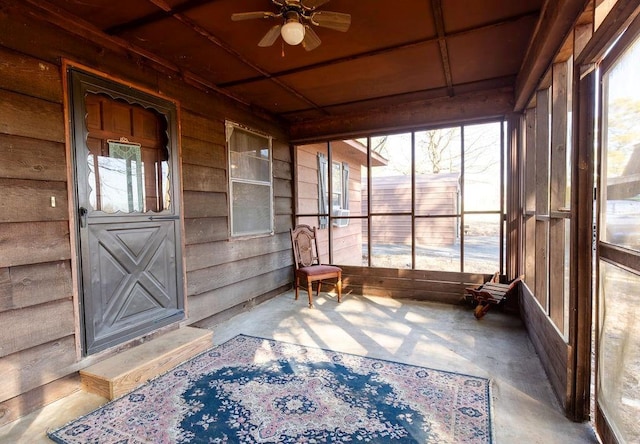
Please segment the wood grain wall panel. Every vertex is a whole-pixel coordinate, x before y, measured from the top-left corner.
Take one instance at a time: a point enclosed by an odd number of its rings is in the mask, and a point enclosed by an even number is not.
[[[60,182],[6,179],[0,178],[0,214],[0,223],[17,222],[48,221],[68,220],[68,204],[66,182]],[[55,206],[52,206],[52,199],[55,199]]]
[[[220,193],[227,193],[228,183],[226,169],[212,168],[204,166],[194,165],[186,163],[182,165],[183,190],[188,191],[194,191]]]
[[[0,133],[63,143],[65,142],[65,135],[62,105],[36,98],[0,89],[0,113],[3,117],[0,121]]]
[[[80,389],[80,383],[79,374],[75,373],[37,387],[29,391],[0,403],[0,427],[9,423],[42,407],[61,398],[72,394]]]
[[[274,211],[275,215],[284,215],[293,214],[293,199],[290,197],[280,197],[276,196],[274,200],[275,200],[274,205]]]
[[[69,224],[65,221],[55,222],[9,223],[0,224],[0,268],[21,265],[68,260],[71,256],[69,241]]]
[[[207,268],[226,263],[238,262],[253,257],[283,251],[290,251],[290,236],[288,232],[274,235],[254,238],[240,241],[224,242],[215,242],[188,246],[186,250],[186,266],[188,272]]]
[[[353,266],[343,266],[343,291],[376,296],[427,301],[441,302],[453,304],[459,304],[464,302],[465,287],[476,286],[490,279],[490,275],[448,272],[440,272],[417,270],[407,270],[380,268],[372,268]]]
[[[284,143],[282,140],[274,139],[272,143],[273,159],[275,161],[277,160],[291,165],[292,160],[290,146],[288,143]]]
[[[71,274],[70,265],[68,261],[46,263],[20,266],[0,269],[0,311],[12,310],[72,297]]]
[[[185,245],[191,245],[218,241],[227,240],[229,235],[228,220],[226,216],[221,217],[199,218],[185,219]]]
[[[202,116],[212,116],[220,121],[221,144],[224,144],[224,120],[239,123],[247,127],[259,130],[280,139],[287,140],[287,135],[279,122],[271,116],[257,110],[239,102],[233,101],[227,97],[217,95],[210,91],[202,91],[204,87],[188,78],[184,80],[193,88],[186,88],[175,81],[175,75],[159,76],[157,80],[158,89],[170,97],[179,97],[185,111]]]
[[[0,178],[7,178],[56,181],[67,181],[66,168],[65,147],[62,143],[39,140],[23,137],[0,134]]]
[[[71,298],[16,310],[12,310],[0,313],[0,325],[12,327],[0,329],[0,357],[14,353],[74,334],[74,313],[73,304]]]
[[[183,210],[187,264],[205,268],[187,276],[188,282],[197,284],[196,293],[208,296],[189,297],[189,324],[218,313],[285,289],[292,281],[292,261],[288,231],[291,225],[292,203],[292,182],[291,153],[284,128],[274,119],[210,91],[204,93],[202,85],[176,77],[170,67],[142,59],[109,41],[102,45],[77,37],[65,30],[20,12],[15,1],[0,10],[0,28],[3,32],[0,54],[0,184],[4,197],[0,198],[0,325],[7,326],[0,334],[0,380],[12,382],[0,389],[0,410],[15,416],[15,403],[30,402],[41,396],[40,402],[62,396],[63,390],[48,390],[53,398],[45,397],[46,385],[67,377],[100,356],[77,359],[72,279],[70,267],[71,249],[68,217],[67,171],[63,106],[62,58],[84,65],[133,87],[156,91],[180,104],[181,157],[183,178]],[[279,234],[269,237],[228,242],[227,159],[224,123],[228,119],[274,136],[273,154],[276,229]],[[55,196],[56,206],[51,208],[51,196]],[[257,271],[263,274],[250,278]]]
[[[275,228],[274,226],[275,233],[289,233],[289,229],[293,227],[293,220],[292,215],[276,215],[275,218]],[[287,238],[288,246],[291,246],[289,237]]]
[[[63,397],[68,396],[80,389],[80,381],[79,374],[75,373],[46,384],[40,385],[29,391],[0,403],[0,427],[9,423],[42,407],[42,405],[46,405]]]
[[[532,343],[540,359],[555,393],[562,406],[566,409],[567,401],[566,397],[568,378],[567,370],[569,366],[569,347],[553,325],[549,317],[544,313],[527,286],[523,284],[520,304],[522,317]]]
[[[292,198],[293,196],[292,184],[291,180],[285,179],[281,179],[275,178],[273,181],[274,197],[281,197]]]
[[[0,81],[0,89],[12,91],[58,103],[62,103],[62,87],[61,72],[59,66],[22,54],[0,47]]]
[[[368,277],[389,277],[399,279],[407,279],[431,281],[453,282],[468,285],[474,285],[484,283],[493,276],[491,274],[467,273],[405,269],[383,268],[351,267],[350,266],[345,268],[350,274],[356,274]]]
[[[292,169],[292,164],[287,161],[283,161],[275,159],[273,161],[273,177],[276,179],[293,180]]]
[[[226,154],[226,149],[224,145],[220,145],[210,142],[201,140],[194,138],[183,136],[182,139],[182,153],[183,161],[193,165],[197,165],[216,168],[225,169],[227,168]]]
[[[151,89],[158,91],[157,74],[153,72],[154,67],[169,76],[170,71],[157,64],[130,53],[124,48],[105,41],[101,44],[94,43],[86,39],[80,40],[75,36],[50,23],[40,20],[33,16],[27,16],[15,7],[7,5],[6,14],[0,14],[0,29],[3,29],[3,46],[55,65],[60,63],[61,58],[67,58],[106,72],[111,75],[121,77]],[[25,32],[28,32],[28,38],[25,38]]]
[[[214,120],[209,117],[202,116],[192,112],[184,107],[181,114],[181,126],[182,136],[196,139],[224,147],[226,145],[224,121],[220,120]]]
[[[257,274],[265,274],[280,269],[287,268],[291,268],[293,260],[290,250],[285,250],[246,259],[242,261],[242,267],[235,263],[227,263],[216,266],[187,273],[187,294],[190,296],[197,295],[214,290],[218,288],[240,282],[249,276],[253,276]],[[212,314],[215,312],[208,310]]]
[[[75,341],[73,336],[65,336],[58,339],[47,340],[37,346],[5,356],[0,359],[0,377],[4,383],[0,385],[0,402],[6,400],[63,377],[77,370]]]
[[[185,191],[183,194],[184,210],[185,219],[196,218],[228,217],[227,194],[225,193],[209,193],[190,191]]]
[[[208,312],[218,313],[238,305],[238,301],[248,301],[257,297],[264,293],[265,288],[278,288],[284,286],[291,286],[293,282],[293,273],[292,268],[282,268],[269,272],[248,278],[230,285],[212,290],[189,298],[189,306],[190,320],[196,322],[209,317]]]

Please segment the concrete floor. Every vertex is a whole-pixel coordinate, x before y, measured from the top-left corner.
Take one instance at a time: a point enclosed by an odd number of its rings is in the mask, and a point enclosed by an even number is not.
[[[291,291],[213,327],[215,345],[240,333],[395,361],[489,378],[492,382],[494,436],[496,443],[542,443],[547,444],[598,443],[590,425],[573,423],[564,417],[521,321],[515,317],[498,312],[490,312],[480,322],[474,319],[471,309],[440,304],[400,301],[383,298],[346,295],[340,305],[331,295],[317,298],[314,310],[308,309],[304,297],[295,302]],[[92,410],[106,400],[97,396],[78,392],[10,424],[0,428],[0,443],[50,443],[45,432]]]

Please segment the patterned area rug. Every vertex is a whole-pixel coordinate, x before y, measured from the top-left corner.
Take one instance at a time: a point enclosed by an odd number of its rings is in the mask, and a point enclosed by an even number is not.
[[[59,443],[243,443],[322,443],[326,442],[413,443],[492,443],[489,383],[487,379],[258,338],[241,335],[188,361],[166,374],[151,381],[140,388],[49,434],[50,438]]]

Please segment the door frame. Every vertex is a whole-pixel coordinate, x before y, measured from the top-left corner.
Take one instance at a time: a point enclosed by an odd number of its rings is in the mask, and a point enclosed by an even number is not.
[[[582,262],[583,280],[588,276],[589,284],[594,281],[592,297],[587,298],[587,283],[581,284],[576,300],[572,301],[577,337],[573,343],[576,348],[573,370],[573,392],[576,397],[573,419],[588,418],[589,397],[580,398],[580,393],[589,394],[588,388],[592,375],[595,379],[595,410],[591,412],[596,431],[603,442],[607,444],[618,442],[612,428],[604,414],[598,406],[597,359],[599,343],[599,296],[600,286],[599,265],[601,258],[606,258],[612,249],[600,244],[599,229],[601,198],[600,191],[602,119],[603,114],[601,78],[600,73],[608,68],[640,34],[640,6],[634,1],[619,1],[613,7],[585,47],[577,56],[575,62],[577,101],[581,103],[580,112],[582,119],[576,131],[579,150],[586,158],[576,160],[576,164],[590,156],[592,158],[586,163],[591,179],[596,175],[594,186],[588,187],[589,193],[595,191],[595,195],[584,199],[592,201],[595,196],[595,213],[596,227],[590,229],[591,237],[595,243],[594,261],[589,264]],[[586,342],[585,336],[590,336],[591,330],[595,334],[593,351],[596,355],[596,365],[590,373],[591,349]],[[595,117],[598,121],[598,138],[595,137]],[[585,209],[589,204],[582,202],[581,208]],[[587,223],[592,224],[593,218],[589,218]],[[598,109],[596,109],[596,97],[598,97]],[[596,316],[591,317],[592,309]],[[572,280],[577,285],[580,281]]]
[[[179,117],[180,113],[179,102],[164,96],[153,91],[108,75],[96,70],[69,60],[63,60],[62,67],[63,72],[64,104],[69,187],[68,188],[69,213],[71,258],[75,317],[76,321],[76,350],[79,358],[88,356],[85,334],[86,324],[83,303],[83,276],[78,193],[77,189],[76,150],[74,129],[77,119],[83,117],[75,116],[75,96],[78,91],[74,91],[74,76],[80,77],[85,89],[106,94],[110,97],[124,100],[128,103],[135,104],[151,109],[165,117],[167,124],[166,132],[170,155],[169,160],[173,178],[171,183],[174,187],[172,197],[173,214],[178,217],[176,221],[176,277],[178,296],[178,307],[181,311],[180,316],[173,316],[158,326],[143,332],[143,336],[166,326],[183,321],[187,318],[186,305],[187,300],[186,275],[184,256],[184,216],[182,208],[182,188],[181,150],[179,132]],[[117,346],[123,344],[141,335],[137,334],[123,337]],[[104,350],[117,345],[110,343]],[[92,355],[103,350],[96,350]]]

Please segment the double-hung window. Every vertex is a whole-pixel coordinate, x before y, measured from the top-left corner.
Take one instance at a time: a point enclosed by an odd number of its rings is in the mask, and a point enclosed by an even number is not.
[[[226,138],[228,151],[229,169],[230,233],[232,237],[263,235],[273,234],[274,221],[273,208],[272,155],[272,138],[254,131],[245,128],[235,123],[227,122],[226,127]]]

